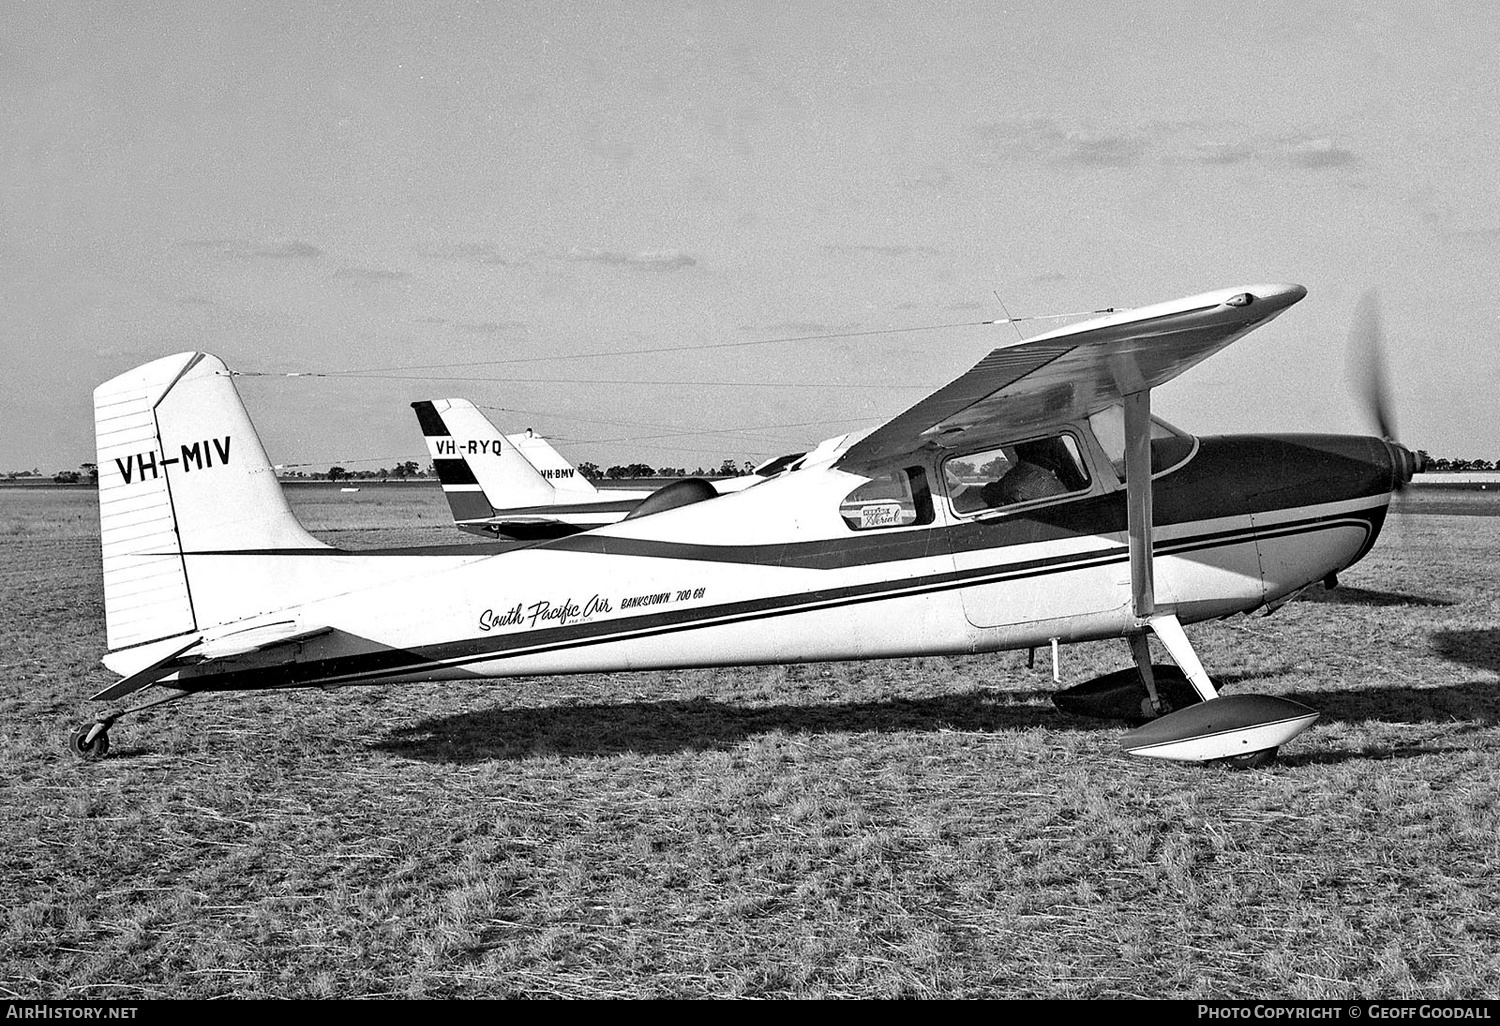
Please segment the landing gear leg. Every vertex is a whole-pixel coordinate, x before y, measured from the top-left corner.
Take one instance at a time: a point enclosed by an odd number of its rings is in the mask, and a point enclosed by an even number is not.
[[[1153,616],[1150,621],[1152,629],[1167,648],[1173,659],[1184,672],[1200,696],[1206,701],[1217,698],[1217,693],[1207,675],[1175,615]],[[1272,747],[1212,761],[1218,764],[1238,769],[1264,768],[1275,762],[1279,747]]]
[[[1158,691],[1152,665],[1148,637],[1143,631],[1129,635],[1128,640],[1136,666],[1147,693],[1147,698],[1142,702],[1141,715],[1144,720],[1152,719],[1171,711],[1163,700]]]
[[[1243,695],[1219,698],[1175,615],[1151,615],[1144,623],[1159,639],[1202,701],[1165,715],[1124,735],[1120,745],[1131,754],[1156,758],[1209,763],[1238,768],[1259,768],[1272,764],[1280,746],[1316,721],[1318,713],[1290,700],[1269,696]],[[1132,637],[1132,647],[1138,659],[1147,648],[1142,634],[1139,641]]]
[[[1171,614],[1154,616],[1150,620],[1150,625],[1173,659],[1188,677],[1189,681],[1204,701],[1216,699],[1218,695],[1176,616]],[[1241,769],[1263,768],[1275,762],[1278,748],[1273,747],[1211,761],[1220,765]]]
[[[1148,622],[1149,627],[1167,649],[1172,659],[1185,673],[1202,700],[1206,702],[1216,699],[1218,695],[1176,616],[1172,614],[1151,616]],[[1145,640],[1143,635],[1140,643],[1144,646]]]
[[[193,692],[156,685],[155,691],[150,697],[129,707],[100,714],[90,723],[86,723],[76,728],[70,733],[67,744],[68,748],[75,756],[84,761],[96,761],[103,758],[109,750],[109,728],[120,718],[185,697]]]

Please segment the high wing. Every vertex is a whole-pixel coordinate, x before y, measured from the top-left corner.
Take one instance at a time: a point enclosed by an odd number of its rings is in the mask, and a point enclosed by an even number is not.
[[[1001,440],[1085,417],[1164,383],[1281,313],[1306,295],[1305,287],[1293,284],[1271,284],[1221,290],[1094,319],[993,351],[972,369],[852,444],[836,461],[834,466],[853,471],[885,465],[924,446],[948,447]]]

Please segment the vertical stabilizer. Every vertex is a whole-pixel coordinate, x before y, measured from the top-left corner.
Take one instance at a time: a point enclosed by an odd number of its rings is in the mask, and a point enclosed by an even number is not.
[[[560,502],[584,502],[598,500],[599,493],[592,483],[561,456],[546,439],[529,429],[522,433],[505,436],[540,474],[554,486]]]
[[[157,360],[111,379],[94,390],[102,554],[108,645],[113,650],[190,632],[207,625],[198,623],[184,552],[327,548],[302,529],[289,508],[224,363],[211,355],[189,352]]]
[[[442,399],[412,403],[456,523],[462,524],[492,517],[498,510],[550,505],[560,501],[556,489],[471,403],[462,399]]]

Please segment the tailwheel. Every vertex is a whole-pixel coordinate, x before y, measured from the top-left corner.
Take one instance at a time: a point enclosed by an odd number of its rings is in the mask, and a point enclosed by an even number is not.
[[[68,738],[68,748],[78,758],[85,761],[96,761],[103,758],[109,750],[109,739],[107,729],[100,729],[94,734],[96,723],[87,723],[73,730]]]
[[[104,757],[109,749],[108,730],[121,718],[185,697],[194,692],[155,684],[148,684],[140,692],[141,701],[127,708],[114,707],[97,715],[95,719],[73,730],[68,739],[68,748],[78,758],[85,761],[96,761]]]

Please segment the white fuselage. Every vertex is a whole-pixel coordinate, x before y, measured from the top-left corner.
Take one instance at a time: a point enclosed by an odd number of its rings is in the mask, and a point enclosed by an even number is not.
[[[268,673],[257,655],[186,668],[178,686],[192,688],[292,686],[672,668],[982,652],[1122,636],[1140,627],[1133,609],[1125,523],[1089,526],[1117,507],[1124,488],[1099,476],[1089,494],[1062,503],[983,518],[960,517],[943,496],[934,496],[935,519],[928,524],[856,533],[839,514],[840,501],[865,478],[819,465],[768,480],[755,488],[563,539],[493,554],[395,555],[324,552],[187,554],[194,586],[194,602],[211,617],[215,604],[243,609],[246,594],[264,590],[264,612],[242,625],[289,621],[333,630],[302,644],[293,661],[281,653]],[[1190,622],[1255,610],[1348,565],[1368,548],[1390,497],[1379,493],[1205,516],[1159,523],[1154,538],[1157,605]],[[277,594],[305,596],[295,607],[277,606]],[[1159,493],[1173,485],[1170,474],[1157,483]]]

